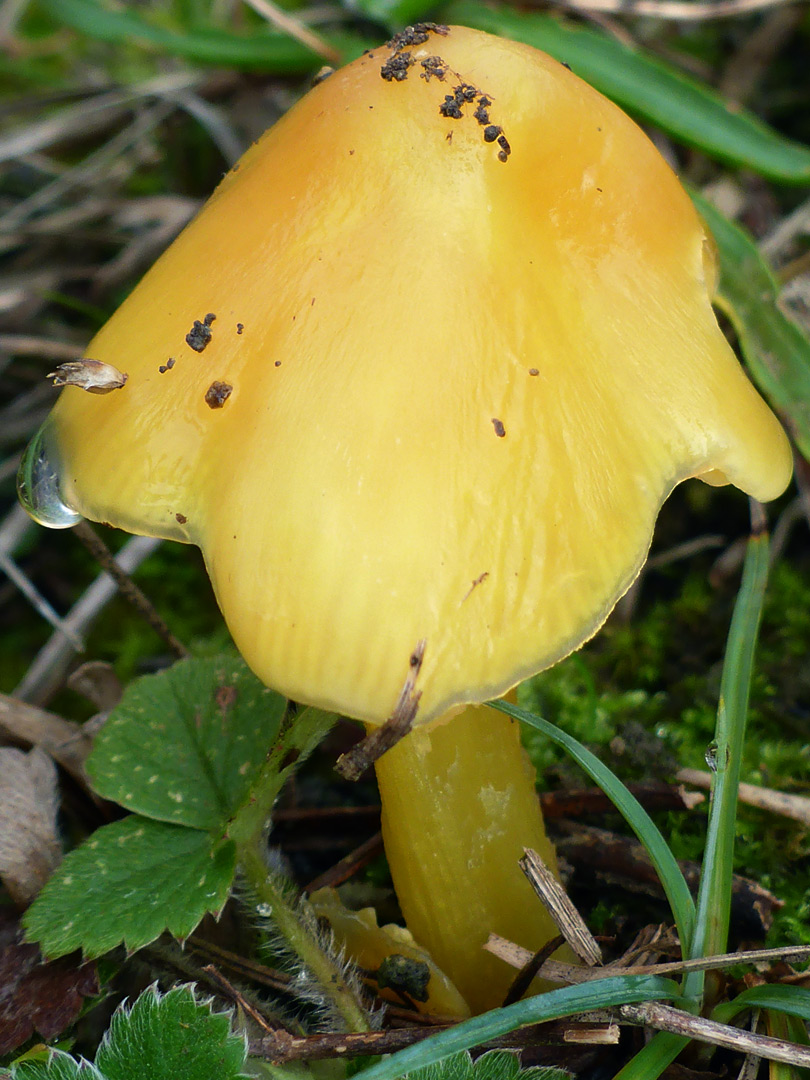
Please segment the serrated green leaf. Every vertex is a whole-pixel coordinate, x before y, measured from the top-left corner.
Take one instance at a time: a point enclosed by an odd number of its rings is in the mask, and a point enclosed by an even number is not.
[[[156,939],[166,929],[181,938],[189,934],[207,912],[219,912],[227,899],[235,870],[235,847],[231,841],[217,840],[204,832],[153,821],[134,815],[99,829],[90,840],[69,854],[22,919],[28,938],[39,943],[46,956],[57,957],[81,948],[87,957],[96,957],[123,942],[132,951]]]
[[[569,1074],[562,1070],[554,1068],[534,1067],[522,1070],[517,1052],[504,1050],[493,1050],[484,1054],[474,1063],[467,1050],[406,1074],[408,1080],[568,1080]]]
[[[51,1050],[46,1062],[36,1061],[26,1061],[11,1067],[11,1080],[107,1080],[98,1070],[95,1066],[85,1061],[78,1062],[69,1055],[59,1050]]]
[[[64,1052],[52,1049],[46,1062],[36,1061],[21,1062],[11,1068],[11,1080],[162,1080],[240,1080],[247,1057],[246,1039],[232,1033],[230,1019],[226,1014],[213,1012],[209,1004],[198,1001],[191,987],[181,986],[161,995],[154,987],[144,992],[131,1008],[122,1007],[117,1010],[96,1056],[96,1063],[79,1062]]]
[[[804,457],[810,460],[810,339],[782,310],[779,299],[780,286],[752,238],[740,227],[729,220],[696,192],[689,193],[713,235],[720,255],[720,276],[717,303],[733,324],[745,359],[754,381],[776,409],[783,414]]]
[[[131,1008],[117,1011],[96,1056],[96,1063],[108,1080],[218,1080],[237,1080],[247,1059],[245,1039],[232,1033],[230,1019],[226,1014],[213,1012],[209,1005],[198,1001],[190,987],[177,987],[162,995],[152,988],[144,992]]]
[[[632,48],[604,32],[546,15],[500,7],[494,8],[474,0],[456,0],[441,10],[442,20],[466,25],[530,44],[569,64],[574,72],[633,115],[651,122],[682,142],[731,165],[749,168],[773,180],[804,185],[810,178],[810,148],[787,139],[743,109],[732,109],[718,94],[663,61]]]
[[[475,1080],[568,1080],[569,1074],[563,1070],[551,1067],[544,1067],[536,1066],[525,1069],[521,1068],[519,1056],[516,1052],[495,1050],[485,1053],[475,1061]]]
[[[285,698],[266,688],[238,657],[183,660],[161,673],[134,680],[96,739],[86,767],[97,792],[132,811],[162,821],[210,830],[221,830],[246,797],[255,778],[278,736],[286,704]]]

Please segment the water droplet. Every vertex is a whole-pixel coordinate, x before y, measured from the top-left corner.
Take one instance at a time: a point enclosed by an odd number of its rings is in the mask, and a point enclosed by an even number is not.
[[[263,902],[256,905],[256,911],[260,916],[268,917],[272,915],[272,905]]]
[[[705,753],[705,760],[707,765],[712,772],[716,772],[717,768],[717,757],[718,747],[716,742],[712,741],[707,747]]]
[[[17,483],[18,497],[23,507],[34,520],[41,525],[52,528],[68,528],[78,523],[82,518],[62,498],[59,488],[59,472],[56,464],[57,456],[54,450],[52,432],[47,421],[30,442],[24,454],[18,474]]]

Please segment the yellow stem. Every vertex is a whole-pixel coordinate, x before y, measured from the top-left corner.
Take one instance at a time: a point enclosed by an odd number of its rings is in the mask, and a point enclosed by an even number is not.
[[[519,725],[512,719],[483,706],[468,706],[457,714],[417,728],[378,761],[376,767],[382,802],[384,844],[396,891],[409,930],[463,994],[474,1013],[500,1005],[515,973],[481,947],[493,931],[532,950],[539,949],[558,932],[519,868],[518,861],[526,847],[533,847],[556,870],[556,855],[546,835],[534,784],[534,771],[520,744]]]

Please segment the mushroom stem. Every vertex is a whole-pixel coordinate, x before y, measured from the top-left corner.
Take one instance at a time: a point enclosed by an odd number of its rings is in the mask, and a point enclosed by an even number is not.
[[[535,951],[559,932],[517,865],[527,846],[536,849],[549,866],[556,868],[556,855],[547,837],[534,784],[534,772],[520,743],[519,724],[483,706],[466,706],[462,712],[416,728],[375,763],[381,798],[384,845],[398,898],[409,930],[458,988],[475,1013],[500,1005],[515,974],[482,947],[492,931]]]

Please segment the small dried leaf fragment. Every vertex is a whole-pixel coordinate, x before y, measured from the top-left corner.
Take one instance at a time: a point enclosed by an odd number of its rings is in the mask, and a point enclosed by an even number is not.
[[[112,665],[102,661],[88,661],[72,672],[67,681],[69,687],[84,697],[102,712],[107,712],[117,706],[124,690]]]
[[[62,852],[56,828],[59,799],[56,768],[51,758],[37,747],[28,753],[12,748],[2,748],[0,752],[0,877],[14,902],[26,906],[36,896],[61,860]]]
[[[91,393],[104,394],[123,387],[129,375],[120,371],[110,363],[84,358],[77,360],[61,364],[52,372],[47,375],[57,387],[72,385],[77,386]]]
[[[0,1055],[10,1054],[29,1040],[35,1031],[44,1039],[52,1040],[61,1034],[76,1018],[81,1010],[84,997],[98,992],[98,981],[95,964],[91,962],[78,966],[70,957],[45,964],[36,945],[23,943],[22,930],[14,913],[8,909],[0,912]]]

